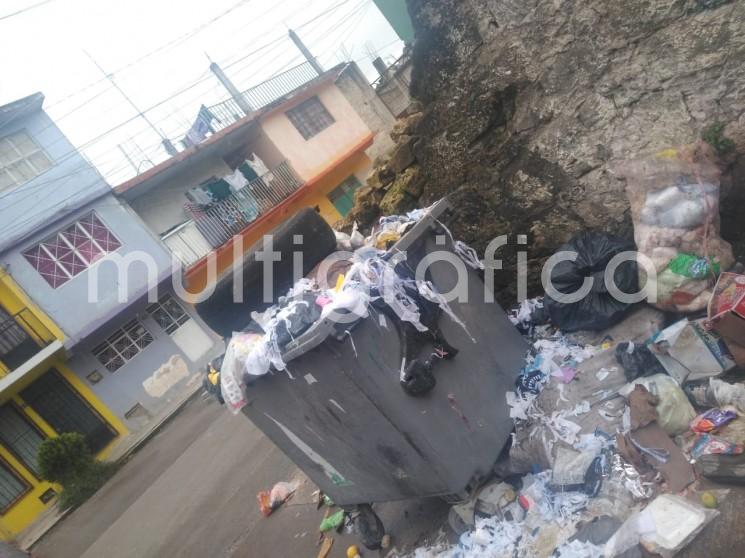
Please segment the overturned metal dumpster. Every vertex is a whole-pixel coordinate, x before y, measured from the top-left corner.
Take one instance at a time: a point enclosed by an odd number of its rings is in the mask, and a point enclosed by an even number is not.
[[[422,335],[409,323],[400,320],[383,301],[370,305],[369,316],[350,324],[322,318],[281,348],[287,373],[273,372],[247,382],[243,412],[337,504],[346,507],[401,499],[438,496],[453,498],[463,495],[488,476],[513,428],[503,394],[513,389],[516,378],[523,365],[528,346],[496,303],[485,302],[484,283],[479,271],[445,258],[433,258],[426,271],[426,280],[442,294],[452,291],[460,277],[460,290],[468,299],[450,301],[449,308],[461,324],[438,308],[428,313],[429,335]],[[231,275],[220,279],[215,296],[196,306],[200,315],[215,331],[226,337],[250,324],[252,311],[262,311],[268,304],[259,302],[263,279],[254,249],[247,256],[243,276],[244,303],[230,301],[235,286]],[[444,201],[432,207],[386,254],[398,257],[405,269],[414,270],[427,255],[441,250],[455,258],[453,240],[445,228],[448,206]],[[306,210],[275,232],[274,248],[282,252],[282,262],[290,261],[291,236],[311,231],[315,239],[305,257],[303,272],[307,273],[334,248],[333,233],[315,212]],[[402,374],[421,369],[437,381],[424,394],[402,389]],[[274,271],[275,293],[284,293],[292,281],[287,265]]]

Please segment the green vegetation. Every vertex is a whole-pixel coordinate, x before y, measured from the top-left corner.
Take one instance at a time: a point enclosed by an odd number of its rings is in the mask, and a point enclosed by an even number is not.
[[[115,464],[96,461],[87,446],[84,437],[77,433],[65,433],[58,437],[46,440],[41,444],[38,455],[39,467],[43,479],[63,485],[63,489],[59,498],[59,502],[62,509],[78,507],[97,491],[113,474],[117,468]]]
[[[703,140],[714,148],[719,155],[726,155],[735,149],[735,144],[731,139],[724,136],[724,132],[725,124],[721,122],[716,122],[703,129],[701,136]]]

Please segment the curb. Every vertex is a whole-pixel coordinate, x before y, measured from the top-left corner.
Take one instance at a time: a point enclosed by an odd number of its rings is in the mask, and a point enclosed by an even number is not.
[[[194,390],[186,396],[170,411],[159,420],[147,433],[137,440],[119,456],[112,462],[122,465],[126,463],[132,455],[153,438],[157,434],[179,413],[201,393],[202,387],[200,382]]]

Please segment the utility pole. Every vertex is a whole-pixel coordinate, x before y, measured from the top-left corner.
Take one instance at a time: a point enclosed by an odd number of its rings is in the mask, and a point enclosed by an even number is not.
[[[132,168],[137,172],[138,168],[125,149],[121,144],[117,144],[117,146]]]
[[[373,65],[380,75],[384,80],[388,78],[388,68],[387,66],[380,56],[378,56],[371,61]]]
[[[156,127],[124,91],[115,81],[112,74],[107,73],[97,61],[84,49],[85,53],[93,63],[119,92],[122,96],[135,110],[138,114],[161,139],[161,141],[167,153],[172,156],[178,152],[168,138],[159,130]]]
[[[221,68],[216,62],[211,62],[209,67],[211,72],[215,75],[228,92],[232,98],[244,113],[246,115],[250,114],[253,110],[248,102],[238,90],[232,82],[226,75]]]
[[[306,59],[311,65],[317,73],[320,76],[324,71],[322,67],[315,58],[310,51],[305,45],[298,35],[291,29],[289,29],[289,36]]]

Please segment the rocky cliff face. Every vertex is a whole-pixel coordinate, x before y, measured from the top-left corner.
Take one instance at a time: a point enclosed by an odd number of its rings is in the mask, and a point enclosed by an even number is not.
[[[623,181],[613,173],[618,164],[646,150],[682,145],[697,139],[705,128],[718,121],[725,123],[724,134],[735,141],[736,151],[726,159],[725,188],[730,196],[722,202],[723,236],[734,243],[740,257],[745,243],[745,159],[735,153],[745,153],[745,3],[719,0],[407,0],[417,33],[412,80],[412,95],[422,103],[398,129],[399,149],[389,163],[382,162],[365,192],[353,216],[369,222],[381,202],[384,213],[430,203],[449,193],[456,208],[455,234],[481,251],[489,240],[500,234],[527,234],[531,285],[537,289],[542,261],[580,229],[602,229],[630,237],[632,230]],[[514,298],[514,271],[500,278],[505,300]],[[509,249],[501,252],[509,262]]]

